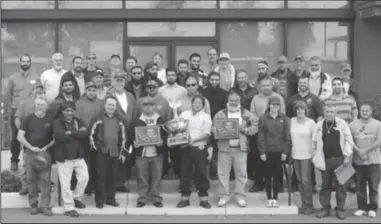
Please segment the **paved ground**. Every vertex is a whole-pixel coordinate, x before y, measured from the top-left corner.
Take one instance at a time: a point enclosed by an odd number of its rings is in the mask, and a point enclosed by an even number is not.
[[[72,218],[62,215],[58,215],[51,217],[47,217],[40,215],[33,216],[29,214],[29,210],[25,209],[3,209],[1,216],[1,223],[67,223],[71,222],[82,223],[187,223],[185,222],[200,223],[204,222],[207,223],[317,223],[315,222],[324,223],[381,223],[381,215],[374,219],[370,219],[365,217],[352,217],[348,210],[348,217],[346,220],[342,221],[337,220],[334,216],[323,219],[318,219],[314,216],[295,215],[275,216],[212,216],[136,216],[83,216],[79,218]]]

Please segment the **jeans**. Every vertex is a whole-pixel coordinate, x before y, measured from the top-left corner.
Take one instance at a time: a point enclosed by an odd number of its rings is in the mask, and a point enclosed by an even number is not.
[[[311,174],[313,170],[312,161],[312,159],[308,159],[302,160],[294,159],[293,162],[294,170],[298,180],[299,188],[302,201],[302,207],[308,207],[312,208],[313,207],[312,188],[312,176]]]
[[[273,199],[277,200],[279,191],[280,191],[280,184],[281,179],[280,175],[282,174],[282,169],[281,152],[277,153],[266,153],[265,172],[265,187],[268,200]]]
[[[345,187],[338,182],[335,174],[334,171],[336,168],[343,164],[343,157],[330,157],[332,158],[327,158],[325,159],[326,169],[325,171],[321,171],[322,175],[322,188],[319,194],[320,205],[321,204],[323,208],[323,209],[330,210],[331,210],[331,196],[333,184],[335,182],[337,187],[336,190],[336,201],[337,205],[336,209],[340,211],[344,211],[344,207],[346,200],[346,191]]]
[[[49,208],[51,197],[50,192],[51,194],[51,180],[50,176],[51,172],[51,166],[48,167],[40,171],[36,171],[33,167],[33,163],[31,162],[36,154],[25,154],[25,158],[24,162],[28,171],[27,174],[28,199],[31,207],[38,207],[38,184],[41,190],[41,197],[40,208]]]
[[[163,154],[158,156],[150,157],[137,157],[136,163],[137,169],[137,176],[138,192],[139,196],[138,201],[145,203],[149,193],[151,193],[152,200],[155,204],[155,202],[161,202],[162,198],[160,195],[160,189],[162,173],[163,165]]]
[[[118,160],[118,157],[110,157],[109,155],[97,150],[95,153],[95,164],[97,164],[95,170],[95,202],[104,204],[105,200],[115,200],[116,188],[118,177],[118,171],[120,160]]]
[[[12,113],[10,122],[11,126],[11,134],[12,136],[10,148],[11,154],[11,162],[19,162],[19,158],[21,150],[21,147],[19,141],[17,140],[18,130],[16,127],[15,122],[15,114],[17,110],[17,108],[12,108]]]
[[[378,189],[380,181],[381,172],[380,168],[380,164],[375,164],[371,165],[355,165],[356,172],[357,186],[357,197],[358,209],[366,211],[370,210],[377,211],[378,209],[378,200],[379,198],[378,193]],[[367,192],[367,184],[369,189],[369,204],[367,204],[368,199]]]
[[[238,196],[245,196],[245,186],[248,180],[246,163],[247,159],[247,152],[234,148],[230,148],[231,152],[218,152],[218,174],[220,186],[220,193],[221,197],[230,195],[229,187],[230,183],[230,173],[232,166],[235,174],[235,194]]]

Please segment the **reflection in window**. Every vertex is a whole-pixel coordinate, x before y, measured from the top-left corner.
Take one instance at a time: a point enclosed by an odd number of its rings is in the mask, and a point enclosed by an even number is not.
[[[129,48],[129,52],[131,56],[135,56],[138,60],[139,63],[143,68],[148,62],[153,61],[153,56],[155,53],[159,53],[163,56],[163,60],[161,66],[160,64],[160,68],[167,68],[168,66],[167,46],[151,46],[134,45],[130,45]]]
[[[130,0],[126,0],[126,8],[129,9],[173,9],[202,8],[216,8],[216,0],[175,0],[177,1],[172,0],[172,1],[159,0],[143,1],[145,0],[138,1]]]
[[[78,0],[59,0],[58,5],[59,3],[59,8],[64,9],[107,9],[122,8],[122,0],[98,0],[94,1],[86,0],[88,1]]]
[[[284,0],[270,0],[272,1],[266,0],[220,0],[220,8],[224,9],[225,8],[272,8],[284,8]]]
[[[29,0],[25,1],[17,0],[10,0],[4,1],[5,0],[1,1],[1,8],[4,9],[54,9],[55,5],[55,4],[54,0]]]
[[[297,1],[291,0],[293,1],[288,1],[288,8],[324,8],[331,9],[348,8],[350,7],[349,2],[345,0],[336,0],[316,1],[310,0],[306,1],[306,0],[301,1]]]
[[[189,60],[190,55],[197,52],[198,53],[201,55],[200,69],[209,74],[211,71],[211,69],[208,63],[208,60],[207,53],[209,49],[214,48],[213,46],[207,46],[209,45],[204,46],[190,45],[182,45],[180,46],[176,46],[176,64],[177,66],[177,62],[181,59]]]
[[[319,56],[322,61],[322,67],[328,74],[339,75],[340,64],[344,61],[348,59],[348,23],[330,22],[293,22],[287,24],[287,47],[290,57],[293,57],[297,55],[302,55],[306,60],[313,56]]]
[[[283,53],[283,27],[281,23],[275,22],[235,22],[233,23],[222,23],[220,27],[221,39],[221,52],[227,52],[230,54],[232,63],[237,69],[245,69],[248,73],[251,80],[256,79],[257,76],[256,71],[256,64],[262,60],[267,60],[269,63],[269,68],[270,72],[275,71],[276,67],[277,57]]]
[[[84,57],[86,57],[90,52],[94,52],[97,57],[97,65],[102,68],[105,69],[109,67],[109,60],[112,54],[118,52],[123,60],[123,50],[122,46],[123,38],[123,22],[108,22],[94,23],[88,22],[90,23],[68,23],[60,24],[59,31],[59,49],[63,54],[67,60],[65,60],[65,69],[71,69],[71,58],[78,55]]]
[[[215,22],[131,22],[127,24],[127,35],[130,37],[180,37],[211,36],[215,36]]]

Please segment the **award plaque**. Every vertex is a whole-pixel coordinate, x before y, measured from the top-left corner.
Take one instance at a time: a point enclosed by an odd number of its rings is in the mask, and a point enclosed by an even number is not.
[[[159,145],[161,142],[160,126],[145,126],[143,127],[135,127],[135,139],[136,143],[139,147],[142,146],[146,146]]]
[[[214,124],[215,128],[215,132],[214,135],[215,139],[219,140],[226,139],[238,139],[239,137],[239,120],[237,119],[218,119],[220,120],[216,120]]]

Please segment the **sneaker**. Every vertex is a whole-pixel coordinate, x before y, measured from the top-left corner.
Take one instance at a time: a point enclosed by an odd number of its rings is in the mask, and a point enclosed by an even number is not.
[[[78,200],[74,200],[75,208],[83,209],[86,208],[86,205],[80,201]]]
[[[253,187],[249,189],[249,192],[259,192],[264,190],[264,187],[258,185],[254,185]]]
[[[317,218],[321,218],[328,217],[331,215],[331,211],[327,209],[321,209],[316,215]]]
[[[65,212],[65,215],[71,217],[79,217],[80,216],[77,211],[73,210],[72,210]]]
[[[46,216],[53,216],[53,214],[50,208],[40,208],[40,213],[41,213]]]
[[[342,211],[338,210],[337,212],[336,210],[336,217],[340,220],[344,220],[346,217],[344,211]]]
[[[189,200],[185,200],[183,199],[180,201],[179,202],[176,206],[178,208],[182,208],[190,206],[190,204]]]
[[[276,199],[273,199],[272,202],[272,207],[277,208],[279,207],[278,202]]]
[[[220,198],[217,205],[218,207],[222,207],[226,205],[229,201],[230,200],[226,197],[221,197],[223,198]]]
[[[36,206],[32,206],[34,207],[31,207],[30,214],[33,215],[37,215],[39,212],[38,208]]]
[[[206,209],[210,209],[211,207],[210,203],[207,201],[201,201],[199,205],[201,205],[199,206]]]
[[[268,208],[273,207],[273,203],[272,199],[269,199],[266,204],[266,208],[267,206]]]
[[[241,207],[243,207],[241,208],[246,207],[247,203],[245,199],[246,198],[240,197],[237,198],[237,202],[240,208]]]
[[[371,218],[375,218],[376,216],[376,211],[372,210],[371,209],[368,213],[368,217]]]
[[[23,187],[19,192],[20,195],[25,196],[28,194],[28,188],[27,187]]]
[[[147,204],[141,201],[139,201],[139,203],[138,201],[136,206],[137,208],[141,208],[145,206]]]
[[[362,216],[366,216],[367,214],[367,212],[363,210],[359,209],[360,210],[356,210],[354,213],[354,216],[361,217]]]
[[[310,207],[308,207],[304,210],[303,214],[308,216],[314,214],[314,209]]]
[[[163,206],[162,202],[156,202],[152,204],[157,208],[162,208]]]

